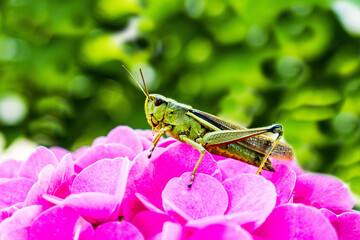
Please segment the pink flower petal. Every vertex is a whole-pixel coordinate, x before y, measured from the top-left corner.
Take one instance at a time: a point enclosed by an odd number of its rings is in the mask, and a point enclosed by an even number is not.
[[[144,238],[140,232],[135,226],[130,223],[126,222],[106,222],[108,223],[104,223],[97,227],[95,231],[91,237],[90,240],[117,240],[121,239],[128,240],[144,240]]]
[[[233,215],[221,215],[211,216],[199,219],[189,220],[189,221],[185,223],[187,228],[186,227],[187,232],[191,232],[192,235],[197,229],[201,229],[207,226],[216,224],[229,223],[234,223],[233,219],[235,214],[231,214]],[[243,217],[247,219],[248,219],[248,216]],[[242,221],[245,222],[247,221]],[[191,231],[188,230],[190,229]]]
[[[197,173],[194,183],[189,190],[188,185],[191,177],[191,173],[185,173],[179,178],[174,178],[169,181],[162,193],[163,202],[165,211],[168,212],[172,210],[171,206],[166,203],[165,200],[171,202],[188,215],[194,219],[217,215],[223,215],[228,205],[228,197],[223,185],[214,178],[208,175],[200,173]]]
[[[0,178],[13,178],[18,176],[18,172],[21,165],[21,162],[13,159],[8,159],[4,161],[1,161],[0,164]]]
[[[291,168],[286,165],[276,165],[274,166],[275,172],[264,171],[262,172],[262,176],[266,178],[268,180],[273,183],[276,189],[277,198],[276,205],[287,203],[290,201],[295,186],[296,180],[296,174]]]
[[[24,228],[19,228],[9,231],[5,233],[0,234],[0,238],[3,239],[20,240],[28,239],[30,230],[30,227],[22,227]]]
[[[152,133],[152,130],[145,129],[147,130],[140,129],[136,129],[134,130],[138,136],[144,137],[151,141],[152,141],[152,140],[154,136]]]
[[[153,145],[152,141],[147,139],[148,138],[142,137],[144,136],[140,136],[138,137],[141,142],[142,146],[142,150],[144,150],[142,151],[150,149]]]
[[[129,221],[138,213],[146,209],[142,203],[138,199],[134,193],[138,193],[144,196],[152,204],[156,207],[162,210],[162,204],[161,193],[155,184],[153,177],[154,165],[153,160],[166,149],[161,148],[156,148],[151,159],[148,158],[148,152],[143,152],[136,156],[134,160],[130,171],[125,194],[123,202],[123,211],[125,220]]]
[[[102,145],[106,144],[107,140],[107,137],[103,136],[102,136],[95,138],[94,141],[93,141],[91,146],[93,147],[95,146]]]
[[[124,145],[128,147],[133,150],[133,152],[137,154],[143,150],[141,142],[136,133],[133,129],[127,126],[118,126],[109,132],[107,136],[107,140],[106,143],[119,143]]]
[[[171,222],[165,222],[163,226],[162,237],[162,239],[171,240],[181,240],[182,238],[182,226],[179,224]]]
[[[86,168],[74,179],[72,187],[72,193],[93,192],[101,192],[106,193],[117,196],[119,201],[121,202],[125,190],[126,184],[127,179],[131,164],[131,162],[126,158],[119,157],[114,159],[103,159],[91,165]]]
[[[23,206],[26,207],[32,205],[42,205],[45,209],[49,207],[49,203],[44,199],[43,200],[43,195],[44,193],[48,193],[50,182],[52,176],[55,171],[55,169],[53,165],[47,165],[46,167],[41,170],[38,181],[31,187],[25,200]]]
[[[53,194],[55,192],[62,197],[66,197],[66,194],[69,194],[68,190],[70,185],[72,181],[72,178],[74,174],[74,164],[72,158],[70,154],[67,154],[62,158],[57,167],[54,173],[51,178],[50,183],[49,189],[47,193]],[[66,191],[65,194],[63,191],[59,191],[60,188]]]
[[[79,160],[77,159],[88,152],[91,148],[91,147],[88,146],[84,146],[80,148],[75,151],[76,152],[71,153],[72,157],[73,160],[75,161]]]
[[[20,209],[14,213],[11,217],[6,219],[0,223],[0,239],[28,239],[28,236],[29,228],[32,224],[35,218],[41,213],[42,209],[42,207],[37,205],[32,205],[34,206],[31,206]]]
[[[285,160],[280,160],[275,158],[271,158],[272,165],[275,167],[277,165],[286,165],[292,169],[296,174],[298,176],[302,175],[308,173],[300,167],[297,161],[295,161],[295,159],[290,160],[290,161]]]
[[[60,198],[65,198],[71,194],[71,190],[70,190],[72,182],[72,180],[77,176],[75,175],[74,174],[70,181],[70,183],[65,182],[63,183],[58,187],[57,188],[52,194],[55,196],[59,197]]]
[[[254,234],[265,240],[270,239],[284,240],[293,239],[318,239],[335,240],[338,238],[335,230],[327,218],[318,210],[312,207],[305,206],[301,204],[286,204],[276,207],[274,210],[266,220],[262,226],[254,232]]]
[[[140,231],[143,235],[145,239],[148,239],[154,236],[162,231],[164,223],[169,221],[172,222],[174,221],[171,217],[165,214],[148,211],[144,211],[139,213],[133,218],[132,222]]]
[[[336,213],[347,211],[352,209],[354,205],[354,201],[351,196],[349,191],[344,184],[339,180],[334,177],[324,175],[316,174],[305,174],[297,177],[297,179],[294,191],[294,203],[301,203],[313,206],[317,208],[326,208]]]
[[[200,156],[200,152],[196,149],[190,145],[185,143],[176,143],[168,147],[165,152],[160,155],[155,161],[155,165],[154,176],[155,182],[161,192],[164,189],[168,181],[173,178],[181,176],[184,172],[192,172]],[[221,179],[221,175],[219,167],[210,154],[207,151],[196,173],[205,173],[212,176],[220,181]]]
[[[161,213],[165,213],[163,211],[154,205],[153,205],[151,201],[143,195],[138,193],[135,193],[135,195],[142,204],[149,210],[153,212]]]
[[[253,239],[250,234],[239,226],[234,223],[220,223],[218,224],[210,225],[205,227],[205,228],[199,230],[192,235],[189,239],[190,240],[200,240],[204,239],[209,240],[219,240],[217,239],[228,240],[238,239],[245,240],[251,240]]]
[[[9,181],[10,180],[12,179],[8,178],[0,178],[0,185]]]
[[[91,224],[86,222],[75,210],[69,207],[63,206],[55,206],[41,213],[38,217],[34,222],[32,226],[30,231],[30,235],[29,239],[43,240],[53,239],[51,240],[62,239],[77,239],[78,236],[81,240],[84,236],[88,236],[93,233],[93,228]]]
[[[229,159],[222,160],[218,162],[218,166],[220,167],[223,179],[224,180],[231,178],[244,173],[256,173],[256,172],[258,168],[254,166],[248,164],[238,160],[227,158]]]
[[[160,232],[154,236],[148,239],[151,240],[163,240],[162,237],[162,232]]]
[[[276,202],[276,191],[273,184],[262,177],[254,174],[243,174],[232,178],[228,179],[222,183],[229,196],[229,205],[226,214],[236,222],[241,225],[244,225],[245,228],[252,231],[261,223],[265,220],[267,216],[271,213],[275,206]]]
[[[110,143],[112,144],[99,145],[92,148],[88,151],[79,157],[75,164],[75,171],[78,173],[82,171],[82,169],[83,169],[98,161],[102,159],[113,159],[119,157],[128,157],[129,159],[133,159],[134,155],[133,151],[128,147],[121,144],[114,143]]]
[[[127,157],[131,159],[135,156],[134,155],[133,151],[129,148],[121,144],[113,143],[109,143],[111,144],[99,145],[97,146],[92,148],[88,151],[79,157],[75,164],[75,171],[78,173],[82,171],[82,169],[83,169],[98,161],[102,159],[113,159],[119,157]]]
[[[34,184],[34,180],[26,178],[13,178],[0,184],[0,209],[8,207],[19,202],[23,202],[25,200],[28,193],[31,188]]]
[[[276,194],[274,185],[270,182],[265,179],[261,176],[253,174],[243,174],[232,178],[228,179],[222,183],[229,196],[229,205],[226,212],[228,214],[244,211],[256,212],[258,214],[267,216],[271,212],[275,205]],[[268,213],[260,213],[269,208]]]
[[[55,205],[61,205],[63,202],[65,200],[56,196],[44,193],[43,196],[44,199],[49,202],[54,204]]]
[[[215,161],[218,161],[216,162],[228,159],[228,157],[220,156],[221,155],[212,154],[213,157]]]
[[[89,193],[72,194],[63,201],[63,205],[70,207],[74,209],[83,217],[88,221],[93,224],[98,224],[105,221],[110,220],[117,220],[112,218],[113,212],[117,212],[116,217],[118,213],[119,201],[115,196],[108,194],[104,193],[92,192],[87,192]]]
[[[18,203],[16,204],[15,204],[11,206],[4,208],[0,210],[0,223],[7,218],[11,217],[16,211],[22,208],[23,203]]]
[[[24,163],[20,169],[20,176],[31,178],[36,181],[40,172],[45,166],[49,165],[49,164],[54,166],[55,167],[57,166],[58,162],[54,154],[48,149],[44,147],[41,146],[36,148],[34,152],[30,155],[26,162]]]
[[[345,240],[356,240],[360,239],[360,213],[358,212],[350,212],[348,213],[344,213],[338,216],[339,226],[339,231],[340,239]]]
[[[338,216],[336,214],[329,210],[324,208],[320,209],[320,211],[330,222],[336,231],[337,231],[339,237],[340,228],[339,225]]]
[[[51,150],[51,152],[53,152],[56,157],[59,163],[61,160],[65,155],[70,153],[71,152],[61,147],[57,146],[53,146],[48,149]]]
[[[158,147],[166,148],[175,143],[179,143],[179,141],[171,137],[167,138],[163,140],[160,140],[157,146]]]
[[[163,205],[167,205],[167,209],[166,213],[170,216],[171,216],[183,225],[184,225],[190,221],[192,221],[193,218],[186,213],[176,205],[176,204],[169,200],[165,199],[163,199]]]

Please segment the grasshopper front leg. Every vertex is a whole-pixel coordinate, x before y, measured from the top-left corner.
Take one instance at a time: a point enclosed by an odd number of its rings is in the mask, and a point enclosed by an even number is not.
[[[205,154],[205,148],[200,144],[190,139],[185,135],[179,135],[180,139],[185,142],[196,148],[201,154],[192,172],[190,183],[188,186],[188,188],[191,188],[192,185],[195,177],[196,172]]]
[[[153,145],[153,147],[152,147],[148,156],[148,158],[151,158],[151,156],[158,142],[163,134],[167,131],[171,130],[171,125],[169,125],[165,127],[159,130],[159,131],[156,135],[152,141]]]

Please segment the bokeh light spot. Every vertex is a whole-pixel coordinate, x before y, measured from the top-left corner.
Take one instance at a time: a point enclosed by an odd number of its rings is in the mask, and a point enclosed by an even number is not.
[[[337,131],[340,133],[345,134],[353,133],[358,125],[359,121],[357,117],[351,113],[347,112],[342,112],[344,113],[341,113],[334,118],[333,123],[336,130]]]
[[[21,97],[16,94],[12,94],[8,93],[1,96],[0,97],[0,122],[1,122],[6,125],[15,125],[22,121],[26,115],[27,113],[27,107],[25,102]]]
[[[251,45],[257,47],[262,46],[267,42],[268,38],[268,37],[266,33],[263,29],[256,25],[254,25],[250,27],[247,35],[247,42]]]
[[[195,1],[191,0],[186,0],[185,5],[187,14],[191,17],[195,18],[200,16],[202,13],[204,9],[205,5],[205,1],[203,0],[199,0]]]
[[[354,4],[348,1],[338,1],[333,4],[333,11],[335,12],[343,26],[349,33],[356,35],[360,35],[360,10],[359,5]]]
[[[277,69],[280,74],[285,77],[293,77],[297,75],[301,72],[302,64],[300,60],[294,57],[290,56],[287,56],[280,59],[277,64]]]
[[[10,38],[0,37],[0,60],[5,61],[13,60],[16,57],[17,53],[17,45],[15,40]]]
[[[187,51],[186,51],[189,61],[197,63],[202,62],[208,59],[211,54],[212,50],[212,46],[209,40],[205,38],[196,38],[191,41],[187,47]]]
[[[291,7],[291,10],[296,14],[299,16],[305,16],[310,14],[313,9],[313,7],[309,5],[298,5]]]

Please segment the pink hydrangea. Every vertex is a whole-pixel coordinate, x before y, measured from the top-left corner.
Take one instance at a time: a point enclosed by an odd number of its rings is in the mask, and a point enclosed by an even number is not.
[[[114,129],[106,136],[95,139],[91,147],[85,147],[73,152],[57,147],[38,147],[27,160],[22,162],[10,159],[0,163],[0,239],[150,239],[154,240],[167,239],[177,240],[190,239],[304,239],[351,240],[360,239],[360,213],[353,210],[354,201],[345,185],[335,177],[304,172],[294,161],[279,161],[272,158],[275,173],[264,171],[261,176],[255,174],[257,168],[236,160],[223,158],[207,153],[198,169],[192,189],[188,189],[192,169],[199,157],[199,152],[189,145],[170,138],[161,140],[151,159],[147,157],[151,143],[152,135],[150,130],[134,130],[124,125]]]

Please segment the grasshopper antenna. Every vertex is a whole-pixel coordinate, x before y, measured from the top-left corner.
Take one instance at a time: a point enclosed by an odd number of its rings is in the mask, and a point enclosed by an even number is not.
[[[140,67],[140,72],[142,79],[145,89],[147,96],[149,96],[149,95],[146,84],[144,78],[141,68]]]
[[[141,86],[132,75],[124,65],[122,65],[122,66],[130,76],[135,82],[147,98],[148,96],[149,98],[149,92],[148,94],[146,86],[144,81],[144,87],[145,85],[146,93],[144,90]],[[143,76],[141,70],[141,68],[140,71],[142,76],[143,82],[144,80]]]

